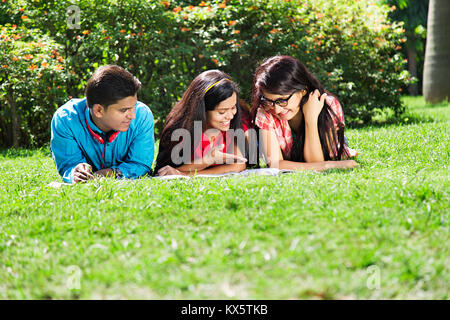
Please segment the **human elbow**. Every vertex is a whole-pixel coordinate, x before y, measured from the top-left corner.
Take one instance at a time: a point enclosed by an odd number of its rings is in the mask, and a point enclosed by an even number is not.
[[[238,172],[244,171],[246,168],[246,164],[244,163],[241,163],[233,165],[235,166],[235,171]]]
[[[269,160],[267,163],[267,164],[269,167],[270,168],[277,168],[277,170],[280,166],[280,161]]]

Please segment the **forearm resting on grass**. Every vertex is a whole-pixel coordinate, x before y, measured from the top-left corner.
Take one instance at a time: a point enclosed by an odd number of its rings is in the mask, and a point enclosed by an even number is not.
[[[356,167],[359,165],[353,160],[331,161],[326,161],[310,162],[306,163],[302,162],[297,162],[288,160],[284,160],[281,149],[275,134],[271,131],[266,130],[262,130],[262,143],[261,147],[266,161],[271,168],[275,168],[289,170],[311,170],[322,171],[330,169],[343,169]]]
[[[279,154],[275,154],[274,156],[268,157],[267,156],[269,168],[276,168],[282,170],[296,170],[294,171],[308,170],[323,171],[331,169],[346,169],[353,168],[359,166],[354,160],[327,161],[313,162],[297,162],[288,160],[284,160],[280,150]]]
[[[218,174],[232,172],[239,172],[245,170],[246,166],[246,160],[243,156],[235,144],[234,147],[234,154],[221,152],[223,145],[220,145],[211,149],[203,158],[195,160],[193,164],[185,164],[177,168],[180,172],[191,175],[196,174]],[[218,166],[210,167],[214,164],[219,164]]]
[[[200,162],[198,160],[191,164],[184,164],[176,168],[180,171],[180,172],[185,173],[196,171],[200,171],[204,170],[210,166],[211,164],[206,163],[202,157],[201,162]],[[198,161],[199,162],[199,163],[194,163]]]
[[[244,164],[238,163],[236,164],[227,164],[210,167],[206,169],[202,170],[196,170],[184,171],[183,173],[190,176],[194,175],[203,174],[220,174],[232,172],[240,172],[246,169],[246,165]]]
[[[327,161],[317,162],[311,162],[307,163],[297,162],[286,160],[282,160],[278,162],[279,163],[274,165],[269,167],[275,167],[281,170],[308,170],[323,171],[331,169],[346,169],[353,168],[359,166],[354,160]]]

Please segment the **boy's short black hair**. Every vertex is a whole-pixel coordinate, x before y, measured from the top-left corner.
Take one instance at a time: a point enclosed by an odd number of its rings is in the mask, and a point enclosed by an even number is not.
[[[89,80],[86,87],[85,93],[87,100],[88,107],[91,108],[96,104],[102,105],[105,109],[110,105],[116,103],[117,101],[127,97],[136,95],[141,87],[141,82],[129,72],[121,67],[116,65],[106,65],[98,68]]]

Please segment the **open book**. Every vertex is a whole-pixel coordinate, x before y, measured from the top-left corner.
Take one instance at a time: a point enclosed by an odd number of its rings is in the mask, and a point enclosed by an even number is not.
[[[232,172],[221,174],[198,174],[193,176],[179,175],[175,175],[157,176],[153,178],[155,178],[164,180],[168,180],[182,178],[182,179],[197,178],[213,178],[217,177],[240,176],[259,175],[270,176],[274,176],[279,174],[295,172],[292,170],[282,170],[274,168],[261,168],[259,169],[248,169],[241,172]]]

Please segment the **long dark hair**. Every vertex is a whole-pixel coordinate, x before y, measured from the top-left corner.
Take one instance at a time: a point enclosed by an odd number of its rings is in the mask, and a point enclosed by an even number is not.
[[[283,95],[287,95],[300,90],[305,90],[308,92],[302,98],[300,102],[300,112],[302,112],[303,106],[307,101],[310,93],[318,89],[322,95],[324,93],[335,96],[323,88],[322,85],[300,61],[290,56],[275,56],[265,60],[257,69],[255,73],[252,90],[251,111],[252,118],[254,122],[258,108],[260,107],[260,98],[263,90],[273,94]],[[325,160],[340,160],[344,155],[348,156],[344,144],[344,125],[326,102],[318,118],[318,131],[324,157]],[[303,151],[305,140],[305,121],[303,116],[298,132],[301,133],[296,136],[290,157],[292,161],[305,162]],[[338,125],[336,129],[333,124],[334,119],[338,120]],[[327,140],[331,144],[329,147]]]
[[[154,174],[161,168],[167,165],[178,167],[171,161],[171,155],[172,149],[181,141],[171,141],[172,133],[177,129],[182,128],[189,131],[191,138],[191,152],[194,153],[194,146],[200,141],[194,141],[194,121],[202,121],[202,130],[206,131],[206,111],[212,111],[223,101],[230,97],[235,93],[237,98],[237,111],[230,123],[230,129],[241,129],[241,117],[239,103],[239,91],[238,86],[234,83],[229,75],[219,70],[209,70],[200,74],[192,81],[180,101],[177,102],[170,112],[167,118],[163,129],[161,135],[158,154]]]

